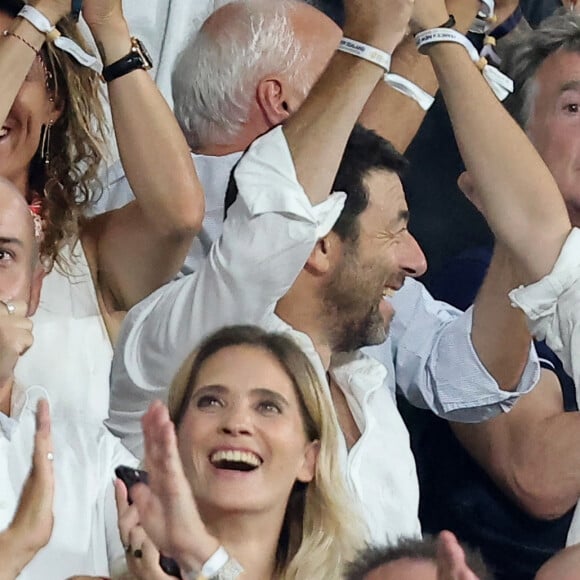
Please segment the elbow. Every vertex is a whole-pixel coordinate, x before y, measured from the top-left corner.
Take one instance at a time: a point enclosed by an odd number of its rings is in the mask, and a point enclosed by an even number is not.
[[[174,240],[180,242],[190,239],[191,240],[198,234],[201,229],[203,222],[205,206],[203,196],[197,196],[193,200],[189,190],[189,200],[179,196],[174,197],[171,201],[171,211],[162,219],[157,218],[155,221],[159,234],[167,239]]]
[[[554,479],[548,481],[543,470],[522,470],[515,474],[511,484],[510,489],[520,507],[529,515],[540,520],[554,520],[563,516],[576,505],[577,497],[560,488]]]

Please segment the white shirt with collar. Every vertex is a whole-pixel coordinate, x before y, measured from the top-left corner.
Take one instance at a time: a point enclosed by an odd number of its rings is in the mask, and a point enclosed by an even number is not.
[[[229,211],[222,235],[197,273],[165,286],[131,310],[124,322],[113,361],[110,417],[107,424],[138,457],[143,452],[139,420],[153,399],[166,400],[168,387],[183,361],[203,338],[226,324],[254,323],[274,331],[289,331],[307,353],[327,389],[326,373],[310,339],[287,325],[274,314],[275,305],[297,278],[316,241],[330,230],[342,209],[344,194],[334,194],[322,204],[313,207],[297,181],[291,155],[280,127],[257,140],[235,170],[240,195]],[[534,354],[530,357],[517,393],[502,392],[476,356],[470,339],[471,316],[432,299],[419,283],[409,278],[397,297],[398,321],[386,343],[375,349],[384,365],[361,352],[334,358],[330,371],[344,394],[362,436],[348,454],[344,440],[342,446],[343,463],[348,484],[360,504],[374,542],[395,541],[398,536],[419,534],[418,509],[418,485],[409,437],[396,408],[395,395],[396,383],[401,379],[406,393],[418,404],[430,407],[441,416],[451,415],[456,420],[481,420],[505,410],[535,383],[540,369]]]
[[[76,575],[101,576],[108,577],[114,570],[124,566],[124,551],[119,537],[113,484],[114,468],[121,464],[136,466],[138,461],[103,426],[71,420],[68,414],[51,408],[51,429],[54,452],[55,489],[53,510],[54,524],[51,539],[17,577],[21,580],[37,580],[41,578],[60,580]],[[13,519],[22,489],[31,468],[35,428],[35,413],[38,399],[48,397],[46,390],[40,387],[21,388],[15,385],[12,395],[11,417],[0,414],[0,530],[6,529]]]

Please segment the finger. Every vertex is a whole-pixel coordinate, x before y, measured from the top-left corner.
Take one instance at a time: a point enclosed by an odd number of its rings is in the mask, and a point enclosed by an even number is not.
[[[443,531],[439,536],[438,541],[437,558],[438,580],[478,580],[475,575],[466,564],[464,551],[457,540],[454,534],[448,531]]]
[[[37,404],[36,417],[36,428],[34,440],[33,465],[33,471],[43,479],[43,483],[52,482],[53,476],[53,465],[54,453],[51,432],[51,424],[49,406],[47,399],[40,399]]]
[[[127,504],[122,512],[118,510],[118,526],[121,542],[126,549],[131,544],[130,539],[130,533],[133,528],[139,525],[140,519],[138,509],[133,505],[129,505]]]
[[[143,556],[143,546],[147,538],[146,531],[139,525],[135,525],[137,526],[133,526],[129,532],[129,544],[131,549],[128,554],[128,557],[133,558],[137,560],[142,560]]]

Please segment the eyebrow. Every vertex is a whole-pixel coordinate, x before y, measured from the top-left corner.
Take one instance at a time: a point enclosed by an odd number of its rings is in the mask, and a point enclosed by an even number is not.
[[[283,406],[288,407],[289,403],[285,397],[279,393],[270,389],[262,387],[258,387],[251,390],[250,393],[253,396],[271,398]],[[215,384],[209,384],[211,385],[206,385],[194,390],[192,394],[192,398],[207,394],[218,394],[223,396],[231,392],[231,389],[223,385]]]
[[[13,244],[22,247],[24,246],[23,241],[17,238],[5,237],[0,237],[0,244],[5,245],[11,245]]]
[[[390,223],[391,226],[395,226],[402,223],[407,224],[409,221],[410,215],[409,210],[405,209],[400,209],[397,215]]]
[[[563,93],[567,91],[578,90],[580,90],[580,80],[571,80],[562,84],[559,89],[560,93]]]

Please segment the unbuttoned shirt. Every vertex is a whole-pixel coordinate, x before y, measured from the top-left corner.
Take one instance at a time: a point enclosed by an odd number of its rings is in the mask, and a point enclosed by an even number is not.
[[[124,567],[124,552],[119,536],[113,484],[114,468],[121,464],[136,466],[137,460],[102,425],[81,423],[51,408],[51,431],[53,443],[55,488],[53,509],[54,525],[49,543],[39,551],[17,578],[21,580],[63,580],[75,575],[101,576],[108,577],[115,571]],[[26,389],[15,386],[12,395],[11,417],[0,413],[0,530],[6,529],[12,522],[24,484],[31,469],[35,429],[35,413],[38,400],[49,397],[45,389],[35,386]]]
[[[256,141],[234,171],[239,193],[236,201],[229,210],[222,234],[197,272],[165,286],[132,309],[123,323],[113,363],[109,426],[138,457],[144,453],[139,421],[152,399],[167,399],[168,387],[183,362],[200,341],[225,324],[257,324],[270,331],[286,332],[302,347],[313,364],[328,397],[330,393],[324,366],[309,337],[288,325],[275,314],[276,302],[286,293],[302,269],[317,240],[328,233],[343,208],[344,194],[334,193],[322,203],[313,207],[296,178],[294,165],[281,128],[276,128]],[[345,397],[361,436],[349,451],[343,437],[338,451],[348,485],[366,523],[371,541],[395,543],[400,536],[419,536],[418,483],[408,433],[397,410],[395,395],[397,381],[412,403],[432,408],[439,415],[461,421],[479,421],[509,409],[521,392],[527,392],[537,380],[539,370],[535,353],[530,356],[516,393],[501,391],[478,359],[470,339],[471,316],[432,299],[420,284],[409,278],[393,300],[396,312],[387,343],[371,350],[380,360],[362,351],[333,356],[329,371]]]

